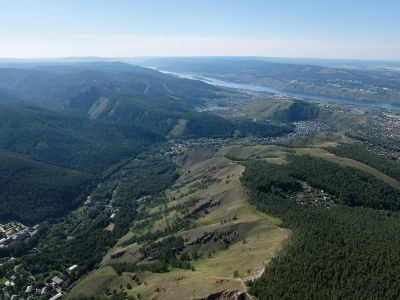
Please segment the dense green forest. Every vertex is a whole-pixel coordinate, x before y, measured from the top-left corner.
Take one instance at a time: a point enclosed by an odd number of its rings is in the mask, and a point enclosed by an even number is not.
[[[111,123],[64,116],[60,114],[35,107],[18,104],[0,105],[0,149],[20,154],[31,159],[67,168],[77,169],[89,173],[96,173],[103,170],[110,165],[117,162],[125,157],[139,153],[153,143],[163,141],[163,137],[145,129],[124,123]]]
[[[247,162],[241,181],[247,188],[251,203],[255,204],[259,210],[283,219],[283,226],[290,228],[293,233],[291,240],[282,253],[273,259],[261,277],[250,284],[251,292],[261,299],[370,299],[396,299],[400,297],[400,287],[396,284],[400,279],[400,258],[398,254],[400,250],[400,238],[397,233],[400,229],[400,213],[361,207],[355,207],[339,204],[327,207],[318,205],[296,203],[292,198],[301,188],[297,181],[302,169],[302,179],[306,179],[309,184],[323,184],[324,188],[331,191],[338,191],[338,186],[335,181],[342,177],[348,179],[348,170],[344,168],[329,168],[321,159],[311,160],[310,157],[302,156],[291,160],[290,164],[279,166],[271,165],[258,161]],[[376,188],[376,184],[360,176],[352,177],[347,188],[351,190],[359,185],[366,189]],[[322,175],[331,173],[331,181],[325,181]],[[382,188],[380,197],[387,198]],[[381,203],[382,199],[376,199],[373,203]],[[308,170],[317,170],[311,174]]]
[[[92,183],[91,176],[82,172],[67,169],[33,161],[17,155],[0,151],[0,195],[0,221],[11,220],[18,220],[26,224],[32,224],[41,220],[63,216],[66,212],[77,206],[81,202],[83,194],[87,193]]]
[[[59,111],[80,113],[85,115],[89,108],[101,97],[113,98],[117,95],[127,95],[144,99],[161,98],[168,100],[178,100],[186,105],[193,107],[203,103],[205,97],[219,97],[218,93],[219,89],[200,81],[184,79],[150,69],[119,62],[101,62],[85,63],[58,64],[45,64],[32,67],[21,65],[14,68],[0,68],[0,88],[7,89],[9,94],[17,95],[28,103]]]
[[[50,218],[56,218],[62,216],[80,204],[83,196],[88,194],[92,185],[98,178],[98,173],[104,170],[109,166],[125,158],[138,154],[152,145],[164,141],[162,136],[139,127],[126,124],[117,124],[78,118],[67,117],[60,114],[37,108],[20,104],[0,105],[0,172],[2,188],[0,192],[0,222],[11,220],[17,220],[30,224]]]
[[[339,146],[327,148],[326,150],[338,156],[350,158],[364,163],[380,171],[385,174],[394,178],[400,181],[400,163],[396,160],[380,156],[372,152],[365,149],[362,145],[357,145],[343,144]]]
[[[0,151],[0,159],[7,162],[7,172],[2,168],[3,191],[0,195],[1,204],[0,223],[14,219],[29,223],[42,221],[50,217],[58,217],[76,207],[81,196],[87,192],[91,184],[95,184],[99,174],[111,165],[148,149],[153,145],[165,141],[166,137],[180,119],[187,120],[186,127],[182,134],[183,138],[220,138],[254,136],[265,137],[282,135],[293,131],[293,125],[255,122],[249,120],[231,121],[215,115],[196,112],[195,107],[204,103],[207,97],[223,97],[223,91],[199,81],[186,80],[152,70],[119,63],[83,63],[64,65],[44,65],[33,68],[0,69],[0,86],[8,87],[6,95],[10,93],[16,97],[6,97],[2,100],[16,103],[0,104]],[[29,175],[23,175],[22,180],[17,180],[24,169],[29,169]],[[25,103],[32,103],[46,108],[40,108]],[[19,158],[12,162],[13,157]]]
[[[313,104],[303,101],[294,101],[287,109],[281,110],[274,113],[273,117],[276,119],[287,122],[291,122],[308,120],[312,120],[318,117],[319,113],[319,108],[317,105]]]
[[[293,131],[293,126],[289,124],[276,124],[260,122],[253,122],[247,119],[236,121],[231,121],[214,115],[202,113],[188,115],[188,120],[184,135],[189,138],[200,138],[204,137],[215,138],[221,138],[244,137],[252,135],[259,137],[273,137],[287,134]]]
[[[120,237],[128,231],[137,216],[137,202],[139,198],[148,195],[156,196],[175,182],[177,175],[175,166],[168,158],[143,155],[139,158],[130,160],[105,172],[102,182],[91,195],[89,202],[62,221],[49,226],[44,223],[37,235],[24,241],[16,243],[10,248],[1,249],[0,253],[2,257],[10,255],[21,258],[19,269],[26,276],[20,284],[25,285],[30,282],[29,275],[33,275],[37,278],[35,282],[30,283],[40,288],[54,274],[58,274],[67,280],[65,286],[69,285],[81,276],[94,268],[100,261],[108,249],[114,245]],[[12,270],[14,261],[10,261],[2,267],[3,272]],[[68,273],[67,268],[73,264],[79,265],[78,272]],[[113,230],[105,230],[110,222],[114,223]],[[116,219],[111,221],[110,216],[114,210],[117,215]],[[155,252],[151,255],[162,255]],[[32,246],[37,246],[33,251]]]
[[[316,188],[323,189],[336,198],[338,202],[351,206],[363,206],[377,209],[400,210],[400,191],[377,179],[373,176],[354,168],[348,167],[343,168],[336,164],[325,160],[321,158],[317,158],[309,156],[289,156],[290,168],[289,173],[296,178],[307,182]]]

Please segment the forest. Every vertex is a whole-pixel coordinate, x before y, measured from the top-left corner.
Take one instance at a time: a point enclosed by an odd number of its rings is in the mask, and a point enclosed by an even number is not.
[[[130,160],[104,173],[101,183],[91,195],[90,202],[58,222],[53,224],[43,223],[40,232],[35,236],[24,241],[15,243],[11,247],[2,249],[0,253],[1,257],[9,256],[20,257],[20,263],[19,267],[20,273],[25,274],[17,284],[16,289],[29,283],[39,288],[55,274],[65,279],[64,287],[67,287],[83,275],[90,271],[98,264],[109,248],[113,246],[121,236],[128,232],[137,214],[137,202],[139,198],[148,195],[157,195],[175,182],[177,174],[173,163],[167,158],[162,157],[156,158],[142,154],[139,158]],[[13,261],[9,261],[0,268],[0,275],[5,276],[7,272],[13,269]],[[110,216],[112,212],[109,203],[111,203],[118,216],[114,221],[112,230],[105,230],[111,221]],[[79,265],[78,271],[71,273],[67,272],[67,268],[74,264]],[[30,275],[35,276],[36,280],[31,282]]]
[[[400,210],[400,191],[387,184],[371,175],[357,169],[349,167],[342,167],[334,163],[325,160],[321,158],[317,158],[309,156],[295,156],[293,155],[289,157],[289,173],[297,179],[305,181],[317,189],[322,189],[326,191],[337,198],[337,202],[351,206],[360,206],[369,207],[377,209]]]
[[[33,161],[11,153],[0,151],[0,184],[2,188],[0,190],[0,221],[13,220],[19,220],[25,224],[32,225],[36,222],[46,219],[61,217],[68,211],[77,206],[82,202],[84,194],[92,185],[93,181],[91,177],[83,172],[61,168],[43,163]]]
[[[188,138],[221,138],[244,137],[248,136],[265,137],[274,137],[287,134],[293,131],[294,126],[288,123],[276,124],[264,122],[254,122],[248,119],[233,121],[209,114],[205,113],[189,114],[186,128],[183,135]]]
[[[400,216],[398,212],[361,207],[353,207],[341,202],[329,207],[296,203],[291,197],[299,192],[299,186],[296,182],[300,176],[312,186],[319,184],[330,191],[337,191],[338,187],[333,179],[331,186],[320,174],[331,174],[332,179],[347,178],[348,169],[342,168],[328,168],[324,162],[318,159],[310,162],[310,157],[301,156],[294,159],[287,165],[276,166],[258,161],[247,162],[241,181],[246,187],[251,201],[259,210],[281,218],[284,226],[292,230],[293,234],[290,242],[280,254],[273,259],[259,279],[249,283],[253,294],[262,299],[320,299],[333,298],[364,299],[368,298],[381,299],[395,299],[400,297],[400,287],[396,284],[400,279],[400,258],[398,254],[400,247],[400,238],[397,233],[400,229]],[[352,189],[359,185],[366,189],[373,188],[377,184],[358,176],[353,178],[347,188]],[[311,168],[299,169],[307,162],[312,164],[313,173],[308,172]],[[382,200],[377,199],[377,204]],[[381,193],[387,190],[383,188]],[[369,201],[363,204],[369,205]]]
[[[113,124],[105,122],[85,119],[68,117],[39,108],[18,104],[0,105],[0,173],[2,188],[0,192],[0,222],[16,220],[29,224],[63,216],[68,212],[79,205],[99,178],[98,174],[110,166],[125,158],[138,154],[150,146],[163,141],[163,137],[154,133],[138,127],[125,124]]]
[[[391,159],[387,157],[383,157],[376,154],[371,151],[368,151],[365,146],[361,145],[342,144],[336,147],[330,147],[326,150],[338,156],[345,157],[359,161],[364,163],[380,171],[385,174],[398,180],[400,180],[400,166],[399,162],[394,159]]]

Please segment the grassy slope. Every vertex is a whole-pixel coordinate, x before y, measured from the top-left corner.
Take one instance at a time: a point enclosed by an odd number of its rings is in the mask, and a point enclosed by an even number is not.
[[[400,188],[400,182],[393,178],[389,176],[384,174],[376,169],[358,161],[352,159],[335,156],[335,155],[324,150],[319,148],[297,148],[297,152],[302,154],[306,154],[322,158],[332,162],[337,163],[342,166],[346,166],[353,167],[370,174],[379,179],[385,182],[395,188]]]
[[[140,280],[147,284],[135,285],[131,278],[132,274],[126,272],[119,277],[109,266],[112,262],[135,261],[140,246],[134,244],[126,247],[116,246],[104,257],[101,268],[93,272],[79,283],[73,290],[71,295],[90,294],[107,286],[111,289],[118,289],[122,283],[127,292],[135,295],[139,293],[146,299],[184,299],[202,297],[222,291],[246,291],[243,281],[259,276],[262,272],[264,267],[282,246],[290,234],[287,230],[277,227],[280,221],[257,211],[247,201],[247,197],[239,181],[243,168],[239,163],[230,160],[225,157],[244,159],[251,157],[279,164],[284,163],[286,154],[292,152],[317,156],[342,165],[354,167],[371,174],[398,188],[399,182],[364,164],[350,159],[344,159],[327,152],[321,148],[290,148],[272,145],[259,146],[232,146],[223,148],[215,153],[211,151],[194,151],[182,160],[182,175],[177,185],[182,185],[177,189],[173,189],[167,193],[169,200],[167,206],[172,207],[189,201],[191,197],[199,198],[198,203],[204,203],[204,199],[215,199],[220,201],[220,205],[209,210],[209,214],[202,215],[196,221],[196,227],[179,232],[188,242],[200,237],[205,232],[212,232],[237,226],[240,239],[226,250],[221,250],[211,245],[209,249],[210,257],[206,255],[192,263],[197,271],[177,269],[161,274],[146,273],[140,274]],[[210,173],[217,179],[221,181],[182,197],[189,191],[192,184],[197,182],[196,178],[201,178]],[[162,219],[154,222],[152,230],[162,228],[176,216],[177,212],[169,212]],[[125,254],[120,258],[112,260],[110,255],[125,249]],[[134,286],[132,290],[126,289],[128,282]],[[120,241],[127,239],[135,233],[131,232]],[[239,278],[232,278],[235,271],[239,272]],[[203,248],[199,252],[207,253]],[[221,220],[227,221],[221,225]],[[160,209],[156,207],[152,211]],[[236,216],[237,220],[232,219]]]
[[[135,296],[138,292],[146,299],[184,299],[207,296],[213,293],[224,291],[247,291],[243,281],[252,278],[260,276],[265,266],[269,261],[282,247],[283,243],[289,236],[289,232],[285,229],[277,227],[279,220],[270,217],[258,211],[248,204],[246,195],[238,179],[245,168],[223,157],[229,149],[224,149],[216,153],[213,157],[202,162],[196,162],[183,168],[184,175],[177,184],[188,182],[178,190],[170,191],[168,195],[171,200],[167,205],[172,206],[188,201],[192,197],[199,197],[198,204],[208,199],[215,199],[221,202],[219,206],[208,209],[209,213],[200,216],[196,221],[196,227],[179,232],[189,243],[207,232],[235,229],[240,238],[226,250],[219,249],[217,245],[202,246],[199,252],[204,254],[211,253],[193,262],[196,271],[178,269],[174,269],[167,273],[144,273],[139,275],[141,281],[147,283],[136,286],[131,279],[132,274],[126,273],[119,276],[107,266],[112,262],[109,254],[125,250],[125,254],[117,261],[134,261],[138,247],[135,243],[125,248],[117,246],[104,258],[101,268],[93,272],[75,286],[71,295],[88,294],[107,286],[111,289],[119,289],[120,283],[125,287],[128,282],[134,286],[132,290],[125,290]],[[201,177],[210,171],[215,165],[217,170],[213,172],[213,177],[222,181],[201,189],[190,195],[180,197],[180,193],[185,193],[193,178]],[[152,226],[158,227],[163,226],[162,222],[174,217],[170,214]],[[239,272],[239,278],[233,278],[235,270]],[[251,153],[254,149],[249,149],[240,151]],[[190,157],[185,161],[194,161]],[[177,198],[172,202],[172,197]],[[226,223],[221,224],[224,219]]]
[[[330,142],[319,142],[314,145],[317,147],[297,148],[290,148],[272,145],[245,147],[228,147],[224,150],[227,156],[228,155],[239,158],[245,158],[245,156],[262,158],[263,159],[270,163],[284,163],[285,159],[286,153],[293,152],[310,155],[322,158],[332,162],[337,163],[342,166],[351,167],[358,169],[372,175],[377,178],[385,182],[395,188],[400,188],[400,182],[393,178],[379,171],[378,170],[363,163],[352,159],[340,157],[324,150],[323,148],[328,147],[336,146],[338,143]]]
[[[186,128],[187,120],[183,119],[179,119],[178,122],[178,124],[169,132],[169,136],[174,137],[178,137],[182,136]]]
[[[271,100],[267,99],[267,100],[260,101],[253,103],[250,104],[243,107],[242,110],[248,114],[252,117],[263,118],[269,119],[274,117],[274,114],[279,111],[287,109],[294,101],[292,100],[273,99]]]

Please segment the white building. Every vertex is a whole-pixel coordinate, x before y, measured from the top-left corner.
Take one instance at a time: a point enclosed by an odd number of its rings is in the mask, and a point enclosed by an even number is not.
[[[74,270],[79,266],[75,264],[73,265],[72,266],[68,268],[68,272],[72,272]]]

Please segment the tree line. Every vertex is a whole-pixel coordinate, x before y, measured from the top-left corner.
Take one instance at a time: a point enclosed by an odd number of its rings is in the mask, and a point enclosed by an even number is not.
[[[315,183],[324,183],[324,187],[334,191],[339,186],[333,181],[342,176],[346,179],[348,171],[346,168],[328,168],[324,162],[318,159],[312,161],[306,169],[306,163],[310,161],[310,157],[301,156],[293,159],[287,165],[275,166],[258,161],[247,162],[241,181],[246,187],[251,201],[261,211],[281,218],[284,226],[290,228],[293,233],[291,240],[282,253],[273,258],[261,277],[250,284],[251,293],[262,299],[324,299],[328,298],[357,299],[396,299],[400,297],[400,258],[398,254],[400,250],[400,216],[399,212],[361,207],[351,207],[342,202],[329,208],[297,203],[289,197],[299,191],[299,186],[295,183],[302,169],[302,178]],[[356,183],[367,188],[376,187],[373,183],[358,176],[353,178],[347,188],[352,189]],[[312,177],[331,173],[332,184],[326,179],[318,180]],[[310,173],[310,168],[317,168],[320,172]],[[380,196],[386,197],[382,188]],[[382,202],[380,198],[375,202]]]

